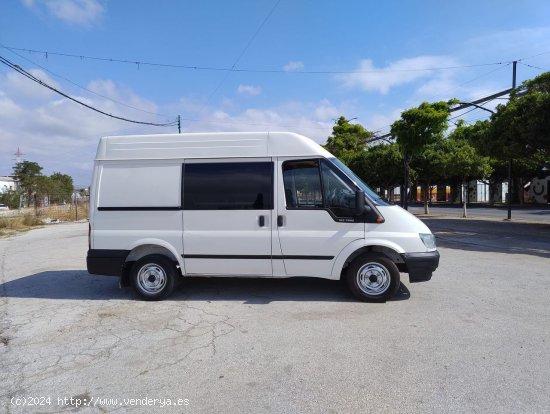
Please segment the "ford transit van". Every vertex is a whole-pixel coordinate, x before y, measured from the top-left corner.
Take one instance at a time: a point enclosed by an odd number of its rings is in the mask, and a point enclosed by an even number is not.
[[[409,282],[428,281],[439,264],[434,235],[422,222],[406,211],[383,200],[339,160],[309,138],[289,132],[248,133],[206,133],[105,137],[99,141],[90,194],[90,225],[87,267],[90,274],[119,276],[121,285],[132,285],[140,296],[147,300],[160,300],[171,294],[178,282],[188,276],[220,276],[281,278],[304,276],[331,279],[345,279],[352,293],[361,300],[380,301],[392,297],[400,286],[400,273],[408,273]]]

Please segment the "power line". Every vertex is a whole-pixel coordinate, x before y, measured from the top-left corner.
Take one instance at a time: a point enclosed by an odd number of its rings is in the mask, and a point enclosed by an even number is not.
[[[2,56],[0,56],[0,62],[21,74],[22,75],[44,87],[76,103],[96,112],[109,117],[127,122],[144,125],[164,127],[177,125],[177,121],[173,121],[168,123],[157,123],[138,121],[114,115],[110,114],[85,103],[75,98],[74,98],[63,92],[44,82],[35,76],[25,70],[19,65],[13,63]]]
[[[22,68],[18,65],[11,62],[0,55],[0,62],[26,77],[55,92],[77,103],[102,114],[113,118],[129,122],[154,126],[174,126],[178,124],[177,120],[166,123],[156,123],[137,121],[113,115],[100,110],[82,102],[66,94],[46,83]],[[217,120],[201,119],[180,117],[180,120],[189,122],[234,125],[261,126],[273,127],[275,124],[244,122],[236,122]],[[326,130],[328,127],[316,126],[301,126],[301,128],[313,130]],[[278,127],[285,128],[296,127],[292,125],[277,124]]]
[[[516,60],[519,62],[525,60],[531,59],[540,56],[550,54],[550,51],[545,51],[547,52],[544,52],[533,55],[523,58]]]
[[[459,84],[456,86],[462,86],[472,82],[488,75],[498,71],[509,66],[512,63],[510,62],[509,62],[504,65],[506,66],[501,66],[488,72],[482,74],[469,80]]]
[[[9,50],[14,54],[32,64],[40,68],[50,74],[60,79],[64,80],[81,89],[95,95],[113,102],[126,107],[142,112],[157,116],[166,118],[170,118],[171,116],[163,114],[156,113],[132,106],[101,94],[93,91],[61,75],[60,75],[33,61],[14,51]]]
[[[418,68],[390,69],[354,70],[355,71],[337,70],[311,70],[289,71],[282,69],[271,69],[237,68],[235,67],[242,56],[239,56],[235,64],[230,67],[224,67],[192,65],[163,63],[115,58],[109,58],[85,55],[86,54],[73,54],[32,49],[12,47],[0,44],[0,46],[11,51],[23,51],[29,53],[39,54],[45,57],[54,56],[73,58],[81,60],[93,60],[114,63],[128,64],[138,66],[148,66],[190,70],[203,71],[210,71],[255,73],[278,74],[276,73],[311,75],[358,74],[394,73],[409,72],[417,72],[462,69],[490,66],[503,65],[509,65],[512,61],[506,61],[464,65]],[[241,55],[251,46],[248,43]],[[253,37],[257,36],[256,32]]]
[[[263,27],[269,19],[279,4],[281,0],[277,0],[266,16],[251,37],[237,58],[228,70],[226,71],[224,76],[221,80],[209,95],[206,100],[203,106],[199,112],[199,114],[203,112],[208,104],[212,98],[222,86],[225,82],[229,76],[231,72],[235,71],[237,65],[240,60],[244,55],[248,49]]]
[[[258,27],[252,36],[249,40],[244,48],[238,57],[233,64],[231,68],[233,70],[244,55],[263,27],[267,22],[278,6],[281,1],[282,0],[277,0],[273,6],[264,19]]]
[[[521,64],[524,66],[525,66],[536,69],[545,71],[549,71],[540,67],[524,63],[520,61],[517,62]]]

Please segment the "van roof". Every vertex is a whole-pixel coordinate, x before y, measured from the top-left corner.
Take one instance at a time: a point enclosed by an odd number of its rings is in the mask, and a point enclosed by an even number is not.
[[[113,136],[101,138],[98,147],[96,160],[154,159],[212,158],[289,156],[331,156],[331,154],[314,141],[304,136],[289,132],[219,132],[213,133],[157,134],[153,135]]]

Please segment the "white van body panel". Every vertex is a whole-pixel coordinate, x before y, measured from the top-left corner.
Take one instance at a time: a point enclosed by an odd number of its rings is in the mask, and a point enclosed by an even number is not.
[[[366,241],[366,245],[374,245],[378,244],[394,248],[398,253],[413,252],[427,252],[429,251],[420,239],[419,234],[422,233],[430,234],[431,232],[427,226],[419,219],[407,211],[398,206],[379,206],[378,209],[385,219],[384,223],[377,223],[367,224]]]
[[[164,235],[156,233],[157,238],[144,238],[135,240],[128,246],[128,250],[134,251],[141,247],[157,246],[167,250],[171,253],[173,257],[178,263],[178,264],[182,270],[182,273],[185,273],[185,265],[180,253],[176,249],[172,243],[170,243],[170,239],[162,238],[158,238]],[[155,253],[159,252],[153,249],[151,250],[147,249],[147,254]],[[132,255],[129,255],[128,260],[133,260]]]
[[[271,222],[271,210],[208,210],[204,211],[185,211],[185,218],[183,230],[184,246],[184,253],[186,264],[186,272],[190,275],[233,276],[247,275],[272,276],[271,253],[272,238]],[[217,259],[211,257],[203,258],[193,257],[210,253],[221,257]],[[265,227],[260,227],[257,221],[262,214],[265,218]],[[263,257],[258,259],[250,258],[254,256]]]
[[[344,223],[335,221],[326,210],[293,210],[287,209],[286,204],[284,184],[281,176],[283,163],[287,161],[292,161],[298,159],[308,159],[308,157],[279,157],[276,166],[276,176],[278,181],[277,194],[277,215],[283,217],[282,226],[277,226],[279,244],[281,249],[286,276],[311,276],[323,278],[332,278],[332,269],[335,258],[348,245],[357,240],[365,240],[365,223]]]
[[[159,160],[202,158],[206,159],[236,157],[254,157],[291,156],[311,156],[332,157],[330,153],[310,139],[297,134],[285,132],[244,132],[240,133],[199,133],[105,137],[100,139],[96,157],[96,160]]]

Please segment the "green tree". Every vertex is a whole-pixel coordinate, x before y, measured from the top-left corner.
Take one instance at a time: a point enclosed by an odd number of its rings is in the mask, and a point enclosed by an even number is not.
[[[335,123],[332,134],[328,137],[326,145],[323,147],[350,167],[355,159],[363,155],[366,151],[367,145],[369,141],[374,135],[371,131],[369,131],[359,124],[352,124],[345,117],[341,116]]]
[[[432,184],[445,178],[446,171],[445,171],[447,156],[447,140],[441,136],[437,136],[434,141],[428,144],[418,153],[415,156],[411,162],[411,168],[416,172],[422,191],[424,206],[424,210],[425,214],[429,214],[429,208],[428,206],[430,198]]]
[[[401,118],[393,123],[391,127],[391,134],[395,137],[404,157],[407,176],[410,170],[410,163],[425,150],[427,146],[434,143],[443,137],[444,132],[447,128],[447,121],[450,111],[450,105],[456,103],[456,99],[448,102],[423,103],[419,106],[402,112]],[[409,182],[405,182],[407,188]]]
[[[366,183],[375,188],[379,188],[387,192],[389,200],[392,200],[392,192],[393,188],[399,185],[402,179],[403,159],[399,147],[394,143],[389,144],[382,144],[369,147],[367,151],[360,157],[355,159],[352,168]]]
[[[42,183],[42,168],[37,162],[23,161],[16,164],[13,168],[13,175],[18,181],[19,186],[26,197],[27,203],[29,203],[39,188]]]
[[[492,116],[491,128],[492,150],[501,156],[514,159],[528,157],[538,153],[550,157],[550,72],[546,72],[529,81],[525,81],[519,90],[523,90],[524,94],[513,93],[508,103],[497,107],[497,112]]]
[[[51,190],[50,197],[51,201],[55,203],[70,202],[74,188],[73,184],[73,180],[71,176],[58,172],[54,172],[49,178],[51,185]]]
[[[462,195],[463,205],[463,217],[467,217],[467,202],[468,198],[467,189],[467,184],[469,180],[476,179],[484,179],[490,175],[492,171],[492,166],[491,159],[487,156],[481,155],[474,145],[470,143],[475,140],[475,136],[480,133],[479,126],[467,126],[460,122],[457,127],[449,136],[446,143],[445,160],[445,170],[448,175],[453,175],[459,177],[464,189],[465,194]]]

